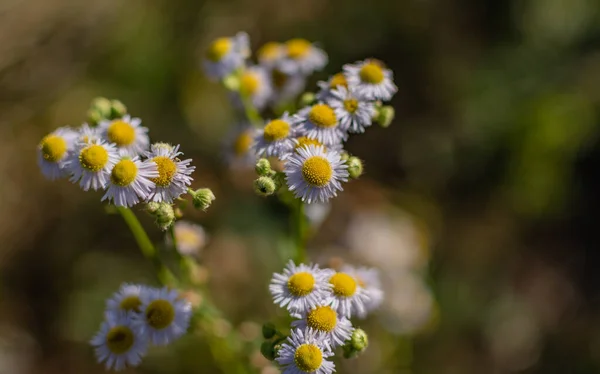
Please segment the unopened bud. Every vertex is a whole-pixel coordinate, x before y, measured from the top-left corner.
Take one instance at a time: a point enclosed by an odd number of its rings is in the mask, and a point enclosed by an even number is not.
[[[259,159],[255,167],[255,169],[256,173],[260,176],[269,176],[271,175],[273,171],[272,171],[270,162],[266,159],[264,158],[260,158],[262,159]]]
[[[164,202],[160,202],[157,210],[152,214],[155,216],[157,225],[162,231],[166,231],[175,221],[175,215],[173,207],[169,204]]]
[[[192,196],[193,203],[195,208],[204,211],[209,208],[212,203],[216,198],[213,192],[208,188],[202,188],[195,191],[191,190],[187,190]]]
[[[277,330],[274,324],[270,322],[266,323],[262,326],[262,333],[264,338],[266,339],[270,339],[276,335],[277,331]]]
[[[316,103],[316,96],[314,93],[310,92],[306,92],[301,96],[299,104],[301,108],[310,106]]]
[[[231,91],[238,91],[240,86],[240,82],[239,77],[235,74],[231,74],[222,79],[222,83],[224,87]]]
[[[127,114],[127,109],[126,107],[121,101],[117,100],[112,100],[110,101],[111,107],[111,117],[114,118],[120,118]]]
[[[159,208],[160,207],[160,203],[156,202],[148,202],[146,205],[146,209],[150,214],[154,214]]]
[[[395,115],[395,111],[393,107],[389,106],[382,106],[379,110],[379,112],[376,120],[380,125],[381,127],[385,128],[389,127],[392,122],[394,119]]]
[[[348,172],[350,177],[354,179],[357,179],[362,175],[363,171],[363,164],[361,160],[358,158],[353,156],[348,159],[346,163],[348,166]]]
[[[363,330],[358,328],[353,331],[351,338],[346,343],[343,347],[344,355],[345,358],[352,358],[357,356],[365,350],[368,346],[368,334]]]
[[[91,126],[95,126],[99,124],[98,123],[104,119],[103,117],[98,110],[92,108],[88,110],[87,115],[87,121]]]
[[[96,111],[102,118],[102,119],[106,119],[110,118],[111,114],[111,102],[109,99],[102,97],[97,97],[92,101],[91,105],[91,109]]]
[[[258,195],[263,196],[269,196],[273,194],[276,190],[276,185],[273,179],[266,176],[262,176],[254,181],[254,190]]]

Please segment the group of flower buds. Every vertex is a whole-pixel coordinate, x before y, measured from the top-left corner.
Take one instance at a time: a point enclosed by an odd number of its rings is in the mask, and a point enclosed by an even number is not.
[[[102,121],[107,119],[112,120],[116,119],[121,118],[127,114],[127,108],[121,101],[117,100],[112,100],[102,97],[98,97],[93,100],[90,108],[87,113],[88,123],[94,126],[98,125]]]

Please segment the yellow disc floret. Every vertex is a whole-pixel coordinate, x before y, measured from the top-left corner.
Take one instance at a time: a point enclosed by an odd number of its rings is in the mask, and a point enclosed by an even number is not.
[[[332,291],[336,296],[345,297],[350,297],[354,295],[357,288],[357,284],[354,278],[347,274],[346,273],[338,272],[331,277],[329,281],[332,286]]]
[[[50,134],[43,138],[40,144],[41,153],[43,158],[47,161],[52,162],[56,162],[61,160],[65,155],[67,151],[67,143],[65,139],[59,136]]]
[[[106,337],[106,344],[108,348],[112,353],[117,354],[122,354],[128,352],[134,343],[134,335],[132,331],[129,327],[125,326],[117,326],[110,329]]]
[[[109,159],[107,150],[101,145],[94,144],[87,147],[82,150],[79,155],[79,161],[81,166],[86,169],[90,171],[97,172],[103,169],[106,165]]]
[[[245,131],[238,135],[233,145],[233,151],[237,156],[241,156],[247,153],[249,149],[252,144],[253,140],[251,133],[249,131]]]
[[[313,344],[301,344],[296,350],[294,357],[294,362],[298,369],[306,373],[312,373],[321,367],[323,357],[321,349],[317,346]]]
[[[174,321],[175,315],[175,310],[173,306],[170,302],[166,300],[159,299],[151,302],[147,307],[145,311],[146,322],[153,328],[158,330],[163,329],[169,326]]]
[[[129,186],[135,179],[137,175],[138,169],[136,165],[133,161],[128,159],[125,159],[118,162],[113,168],[111,172],[111,180],[112,184],[123,187]]]
[[[317,146],[321,146],[326,150],[326,147],[323,146],[323,144],[316,139],[312,139],[305,136],[301,136],[301,137],[296,138],[297,142],[298,142],[295,147],[295,149],[297,149],[311,145]]]
[[[129,296],[125,298],[120,302],[119,307],[124,310],[131,311],[139,312],[140,311],[140,307],[142,303],[139,297],[137,296]]]
[[[156,163],[159,175],[159,176],[155,178],[151,178],[151,181],[155,183],[158,187],[168,187],[172,182],[177,172],[177,166],[173,160],[168,157],[164,156],[157,156],[151,160]]]
[[[337,313],[329,306],[319,306],[307,313],[307,323],[308,327],[315,329],[319,331],[329,332],[333,331],[337,324]]]
[[[223,37],[224,38],[219,38],[214,41],[209,47],[206,54],[207,59],[213,62],[217,62],[221,61],[224,56],[231,50],[232,44],[231,39]]]
[[[344,100],[343,104],[346,111],[352,114],[355,113],[358,108],[358,101],[355,99],[347,99],[349,100]]]
[[[288,289],[292,295],[297,296],[305,296],[312,292],[315,284],[315,280],[312,274],[305,272],[298,272],[290,277],[287,283]]]
[[[333,75],[330,80],[330,89],[334,89],[339,86],[347,87],[347,81],[343,73],[338,73],[334,75]]]
[[[312,186],[319,187],[323,187],[327,185],[330,181],[332,177],[333,170],[329,161],[323,157],[319,156],[313,156],[306,159],[303,164],[301,170],[302,176],[305,181]]]
[[[374,62],[368,62],[360,69],[359,74],[361,80],[366,83],[372,84],[376,84],[381,83],[384,79],[384,74],[383,70],[381,66]]]
[[[291,127],[289,123],[285,121],[280,119],[275,120],[271,121],[264,127],[263,137],[267,142],[271,142],[283,139],[289,136]]]
[[[306,56],[311,51],[312,45],[308,40],[297,38],[299,39],[293,39],[286,42],[287,54],[289,58],[296,59],[300,59]]]
[[[110,141],[115,143],[119,146],[127,146],[132,144],[135,140],[135,131],[134,127],[130,124],[122,120],[114,120],[109,126],[107,130],[107,137]]]
[[[276,42],[268,42],[261,47],[257,52],[257,56],[259,60],[273,60],[279,57],[281,49],[281,44]]]
[[[308,116],[310,121],[315,125],[322,128],[329,128],[333,127],[337,125],[337,118],[333,109],[325,104],[315,104],[311,109]]]
[[[241,95],[245,97],[249,97],[253,95],[257,92],[260,87],[260,80],[256,73],[250,72],[246,72],[241,76],[240,80],[239,91]]]

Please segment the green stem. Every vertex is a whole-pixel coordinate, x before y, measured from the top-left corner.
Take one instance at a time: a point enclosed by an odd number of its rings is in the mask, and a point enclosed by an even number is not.
[[[292,211],[292,224],[294,225],[293,229],[295,248],[295,262],[298,264],[304,263],[307,260],[305,235],[306,231],[306,221],[304,215],[304,205],[299,198],[293,206]]]
[[[247,118],[254,126],[258,128],[262,127],[264,123],[263,119],[259,113],[256,109],[252,104],[250,100],[246,99],[242,99],[245,113]]]

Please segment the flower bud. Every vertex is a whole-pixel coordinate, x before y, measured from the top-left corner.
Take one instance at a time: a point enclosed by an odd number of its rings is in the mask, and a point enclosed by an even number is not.
[[[389,127],[392,122],[394,119],[395,115],[395,111],[393,107],[389,106],[382,106],[379,110],[379,112],[376,120],[380,125],[381,127],[385,128]]]
[[[361,160],[358,158],[353,156],[348,159],[346,163],[348,167],[349,176],[354,179],[357,179],[362,175],[363,171],[363,164]]]
[[[92,101],[91,106],[91,110],[93,110],[97,112],[102,118],[102,119],[106,119],[110,118],[111,114],[111,102],[109,99],[102,97],[97,97]]]
[[[112,100],[110,101],[111,107],[111,117],[114,118],[120,118],[127,114],[127,109],[126,107],[121,101],[117,100]]]
[[[260,350],[263,356],[267,359],[271,361],[275,360],[275,351],[273,343],[269,341],[266,341],[261,344]]]
[[[276,190],[276,185],[273,179],[266,176],[262,176],[254,181],[254,190],[258,195],[263,196],[269,196],[273,194]]]
[[[270,339],[276,335],[277,331],[274,324],[270,322],[266,323],[262,326],[262,333],[264,338],[266,339]]]
[[[156,202],[148,202],[146,205],[146,211],[147,209],[148,213],[153,214],[159,209],[160,205],[160,203]]]
[[[235,74],[231,74],[223,78],[222,83],[225,88],[231,91],[238,91],[240,85],[240,81],[239,77]]]
[[[209,207],[216,198],[213,192],[208,188],[202,188],[195,191],[191,190],[187,190],[192,196],[194,207],[197,209],[204,211]]]
[[[271,175],[273,171],[271,168],[270,162],[266,159],[264,158],[260,158],[256,164],[255,169],[256,173],[260,176],[269,176]]]
[[[92,108],[88,110],[87,115],[87,121],[89,125],[94,126],[98,125],[98,123],[104,119],[100,112],[97,110]]]
[[[299,106],[301,108],[310,106],[316,103],[316,96],[314,93],[310,92],[305,92],[300,98]]]
[[[350,339],[346,343],[343,347],[344,355],[345,358],[352,358],[357,356],[365,350],[368,346],[368,336],[366,332],[360,328],[356,328],[353,333]]]
[[[157,225],[162,231],[166,231],[175,221],[175,215],[173,207],[169,204],[164,202],[160,202],[157,210],[152,214],[155,216]]]

